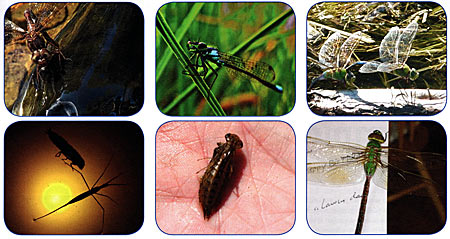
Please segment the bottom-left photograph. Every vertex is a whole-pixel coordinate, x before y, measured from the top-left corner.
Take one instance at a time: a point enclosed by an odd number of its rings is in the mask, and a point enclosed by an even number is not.
[[[130,234],[139,230],[143,222],[144,212],[144,136],[139,126],[131,122],[70,122],[66,121],[48,122],[25,121],[12,124],[7,129],[4,138],[4,221],[9,230],[16,234]]]

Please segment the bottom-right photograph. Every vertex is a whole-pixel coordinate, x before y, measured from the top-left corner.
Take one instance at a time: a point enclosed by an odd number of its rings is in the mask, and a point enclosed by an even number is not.
[[[446,155],[447,141],[445,129],[438,123],[433,121],[323,121],[310,126],[307,137],[307,221],[311,229],[318,234],[430,234],[438,232],[444,227],[446,220],[446,188],[447,174]]]

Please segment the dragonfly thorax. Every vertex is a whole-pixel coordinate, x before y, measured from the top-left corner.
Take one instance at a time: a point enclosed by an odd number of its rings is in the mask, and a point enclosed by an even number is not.
[[[370,141],[368,143],[366,147],[366,152],[365,156],[367,159],[365,163],[364,164],[364,168],[366,175],[366,176],[371,177],[374,175],[378,164],[380,160],[380,155],[381,145],[385,140],[383,136],[380,131],[376,130],[375,131],[371,133],[368,137]]]
[[[323,78],[336,80],[341,82],[345,82],[348,86],[353,86],[353,82],[354,82],[356,78],[355,75],[343,68],[338,68],[336,69],[330,69],[324,72],[323,74]]]
[[[341,82],[345,80],[347,76],[347,72],[346,69],[342,69],[338,68],[339,69],[330,69],[324,72],[323,75],[324,78],[338,80],[336,81],[341,81]]]
[[[218,50],[214,48],[210,48],[208,52],[207,58],[220,66],[224,65],[223,64],[223,63],[224,62],[220,61],[220,58]]]

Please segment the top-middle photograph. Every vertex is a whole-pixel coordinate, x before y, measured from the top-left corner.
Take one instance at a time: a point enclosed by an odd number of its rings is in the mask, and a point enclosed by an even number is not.
[[[164,114],[175,116],[279,116],[289,113],[295,105],[295,16],[291,7],[283,3],[205,3],[169,3],[162,6],[156,15],[156,99],[159,110]]]

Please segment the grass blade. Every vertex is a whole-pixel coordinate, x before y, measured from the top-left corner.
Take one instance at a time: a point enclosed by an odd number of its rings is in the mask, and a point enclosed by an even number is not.
[[[205,81],[204,81],[190,61],[189,58],[179,43],[176,39],[175,36],[163,16],[160,12],[157,12],[156,26],[165,42],[171,49],[175,56],[187,73],[192,79],[194,83],[197,87],[206,100],[214,114],[218,116],[224,116],[226,115],[220,104],[214,95],[210,90],[208,86]],[[165,111],[162,112],[165,113]]]

